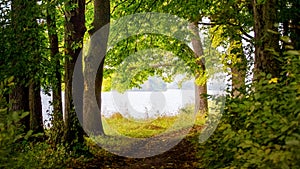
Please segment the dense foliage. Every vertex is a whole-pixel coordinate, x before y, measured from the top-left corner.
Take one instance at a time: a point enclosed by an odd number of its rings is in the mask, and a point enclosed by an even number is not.
[[[242,93],[244,97],[236,98],[228,98],[227,108],[217,129],[209,140],[201,145],[199,150],[200,162],[199,164],[201,168],[293,168],[298,168],[300,165],[299,147],[300,143],[299,127],[300,123],[300,111],[299,68],[300,64],[299,59],[299,52],[294,55],[286,55],[285,58],[291,62],[285,66],[281,77],[277,77],[273,78],[269,75],[263,74],[263,79],[248,86],[249,90],[247,93]]]
[[[171,0],[167,1],[133,0],[43,0],[39,1],[1,0],[0,6],[0,168],[73,168],[97,166],[116,168],[126,165],[137,168],[165,168],[170,167],[203,168],[300,168],[300,21],[300,0],[211,0],[193,1]],[[187,45],[171,36],[178,31],[174,26],[167,30],[169,23],[165,23],[156,27],[167,32],[169,36],[153,34],[139,34],[120,41],[109,51],[97,72],[95,90],[98,100],[93,106],[101,106],[101,85],[104,91],[114,89],[124,91],[141,85],[148,79],[154,85],[147,88],[165,91],[166,85],[160,81],[149,79],[150,76],[160,76],[164,82],[172,82],[177,75],[186,73],[188,79],[196,78],[195,85],[197,90],[196,96],[206,96],[207,92],[206,77],[222,70],[227,72],[230,86],[226,95],[225,110],[217,128],[211,137],[203,143],[199,143],[199,138],[191,135],[180,144],[183,148],[176,148],[160,156],[139,160],[133,165],[134,160],[115,156],[95,146],[83,130],[77,118],[72,98],[72,82],[74,66],[82,47],[93,48],[84,43],[103,25],[127,15],[145,12],[160,12],[176,15],[195,25],[194,34],[201,36]],[[104,128],[111,122],[120,131],[134,137],[147,137],[165,130],[176,117],[162,117],[149,124],[134,123],[124,117],[110,118],[104,124]],[[52,96],[53,112],[49,112],[52,121],[50,126],[43,126],[41,99],[41,91]],[[103,131],[100,111],[89,125],[101,124],[101,135],[113,136]],[[84,62],[80,78],[84,79],[91,72],[89,62]],[[190,106],[181,110],[184,118],[196,109]],[[201,123],[195,126],[194,130],[202,131],[205,114],[200,114]],[[177,130],[166,136],[175,137],[181,130]],[[80,86],[84,90],[89,89],[89,83],[85,83]],[[107,46],[108,31],[102,41]],[[189,163],[180,153],[194,160]],[[89,106],[81,110],[88,115]],[[122,36],[121,32],[113,32],[118,36]],[[63,106],[62,90],[65,94]],[[163,157],[169,163],[163,164]],[[187,123],[194,120],[186,118]],[[192,151],[189,156],[185,151]],[[178,161],[169,162],[174,158]],[[147,160],[154,163],[146,164]],[[82,98],[89,97],[82,94]],[[191,150],[186,146],[192,146]],[[161,163],[155,164],[156,160]]]

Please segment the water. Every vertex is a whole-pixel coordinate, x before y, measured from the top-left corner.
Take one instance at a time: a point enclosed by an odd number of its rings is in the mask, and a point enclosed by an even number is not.
[[[169,89],[166,91],[159,92],[157,91],[129,91],[122,94],[115,91],[109,92],[103,92],[102,95],[103,100],[102,101],[102,114],[107,117],[111,115],[116,112],[120,113],[126,117],[141,118],[145,118],[161,116],[165,115],[169,116],[177,114],[179,109],[189,104],[194,104],[195,95],[193,90],[187,90]]]
[[[41,92],[41,96],[42,108],[42,112],[44,125],[50,125],[50,116],[51,118],[50,114],[51,114],[53,110],[53,106],[51,105],[52,99],[52,92],[49,92],[49,94],[45,94],[42,90]],[[62,99],[64,103],[64,93],[64,92],[62,92]],[[64,110],[64,104],[62,106],[63,112]]]
[[[102,100],[101,111],[102,115],[108,117],[117,112],[121,113],[124,117],[141,118],[147,118],[156,116],[171,116],[177,114],[179,109],[189,104],[194,104],[195,101],[194,84],[193,80],[191,80],[183,83],[182,89],[178,89],[178,85],[175,81],[169,84],[168,85],[168,89],[165,91],[128,91],[122,94],[115,91],[107,92],[102,92]],[[207,85],[208,89],[208,95],[214,95],[225,94],[225,90],[227,85],[228,79],[226,81],[226,74],[222,73],[216,73],[215,75],[208,79]],[[45,124],[49,121],[49,113],[51,113],[53,108],[50,104],[51,100],[51,96],[45,94],[41,92],[42,101],[43,117]],[[62,92],[63,101],[64,99],[64,93]],[[64,103],[63,105],[63,111],[64,109]]]
[[[169,90],[159,92],[157,91],[129,91],[122,94],[115,91],[107,92],[102,92],[102,99],[101,112],[106,118],[117,112],[121,113],[125,117],[129,117],[139,119],[155,117],[162,116],[172,116],[178,114],[178,110],[183,107],[189,104],[194,104],[195,100],[195,95],[194,90],[168,89]],[[53,108],[50,103],[52,102],[51,96],[45,94],[41,91],[42,104],[43,118],[45,126],[51,123],[49,121],[51,116],[48,114],[52,112]],[[208,94],[220,94],[220,91],[208,90]],[[62,93],[63,98],[64,100],[64,93]],[[63,105],[63,111],[64,109],[64,103]]]
[[[195,95],[193,90],[168,89],[168,90],[160,92],[156,91],[129,91],[122,94],[115,91],[107,92],[102,92],[102,100],[101,111],[102,115],[108,117],[117,112],[121,113],[124,117],[145,118],[157,116],[161,116],[165,115],[170,116],[177,114],[179,109],[183,107],[188,104],[193,104],[194,102]],[[52,112],[53,108],[50,103],[52,102],[51,96],[45,94],[41,92],[42,103],[43,117],[44,123],[47,124],[49,123],[50,113]],[[64,99],[64,93],[63,96]]]

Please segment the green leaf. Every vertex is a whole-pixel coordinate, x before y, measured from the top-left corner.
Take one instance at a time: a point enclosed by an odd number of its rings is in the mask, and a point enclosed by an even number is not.
[[[26,140],[32,135],[33,131],[34,130],[29,130],[24,137],[25,141]]]
[[[270,29],[267,30],[267,31],[273,34],[278,35],[281,33],[274,31]]]
[[[9,77],[7,80],[8,84],[13,82],[14,78],[13,76]]]
[[[287,55],[292,55],[299,56],[300,54],[300,52],[296,50],[289,50],[283,53]]]
[[[288,43],[292,40],[289,39],[291,38],[287,36],[283,36],[280,38],[283,42]]]
[[[1,110],[0,108],[0,112],[6,112],[8,108],[2,108]]]

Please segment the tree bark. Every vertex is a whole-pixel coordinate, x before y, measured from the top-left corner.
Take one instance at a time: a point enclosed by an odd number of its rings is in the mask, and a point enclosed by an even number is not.
[[[295,16],[291,19],[291,23],[290,27],[291,31],[291,35],[290,38],[291,36],[292,45],[293,45],[295,50],[300,50],[300,16],[299,18],[300,13],[299,11],[300,7],[300,3],[299,1],[295,1],[294,3],[293,1],[293,4],[292,8],[294,8],[294,11],[298,11],[293,15]]]
[[[28,87],[24,87],[26,86],[22,84],[21,85],[18,81],[17,86],[15,86],[12,90],[12,91],[9,95],[9,103],[11,104],[10,111],[21,111],[28,112],[29,110],[29,106],[28,91]],[[21,120],[21,124],[25,127],[25,131],[29,131],[30,127],[30,116],[27,116]]]
[[[76,140],[79,142],[83,142],[84,140],[83,138],[84,132],[79,122],[75,112],[72,97],[72,78],[75,64],[78,56],[82,48],[84,34],[86,30],[85,23],[85,0],[71,0],[66,3],[65,24],[65,43],[66,47],[65,52],[66,56],[65,61],[65,118],[64,141],[71,144]],[[77,6],[74,8],[75,4]]]
[[[50,45],[50,49],[51,61],[55,62],[54,71],[54,78],[52,83],[52,87],[53,113],[53,119],[51,122],[53,129],[53,130],[57,132],[55,136],[62,136],[63,134],[63,121],[62,100],[62,93],[61,95],[62,90],[61,85],[62,81],[62,77],[60,69],[60,59],[59,46],[57,30],[56,21],[56,11],[55,6],[50,3],[48,3],[47,14],[47,24],[48,34]],[[56,144],[60,142],[59,137],[54,137],[56,138],[52,138]]]
[[[12,2],[11,6],[12,10],[11,16],[12,28],[14,33],[11,44],[12,48],[12,52],[10,56],[12,63],[15,67],[13,74],[15,78],[16,85],[9,97],[9,100],[12,105],[11,110],[14,111],[29,111],[31,114],[20,121],[25,125],[25,132],[30,129],[36,132],[42,132],[43,128],[41,100],[39,86],[40,84],[39,79],[35,78],[36,74],[39,74],[39,64],[40,48],[39,39],[37,35],[39,32],[39,26],[36,19],[39,12],[35,11],[37,8],[37,2],[34,0],[24,2],[24,1],[17,0]],[[23,66],[27,63],[26,67]]]
[[[43,128],[42,106],[41,100],[40,90],[40,78],[36,78],[36,74],[41,74],[41,69],[39,65],[41,57],[41,53],[40,40],[38,36],[35,35],[40,33],[39,32],[39,26],[36,19],[38,18],[38,11],[36,11],[37,7],[37,2],[36,0],[32,0],[27,3],[25,11],[29,11],[28,10],[32,11],[32,16],[28,19],[29,21],[27,26],[33,30],[31,31],[38,30],[35,32],[31,32],[31,33],[28,38],[32,40],[32,42],[28,44],[32,46],[29,52],[32,54],[28,56],[32,58],[32,69],[28,71],[33,74],[30,76],[29,85],[29,102],[30,122],[30,130],[32,130],[34,134],[35,133],[39,133],[44,131]]]
[[[232,96],[235,97],[242,96],[243,93],[245,93],[245,83],[247,67],[247,60],[245,55],[244,54],[242,44],[242,42],[240,38],[239,41],[233,40],[230,41],[230,49],[229,54],[234,56],[234,58],[232,61],[231,66],[230,64],[232,79]]]
[[[276,59],[274,53],[271,51],[279,52],[279,34],[272,33],[271,31],[278,32],[278,28],[276,28],[277,18],[277,9],[276,5],[278,0],[267,0],[260,4],[259,5],[258,0],[252,0],[253,6],[254,24],[255,52],[254,75],[255,80],[260,80],[259,74],[262,72],[270,74],[274,77],[280,76],[281,69],[280,62]]]
[[[19,76],[15,76],[15,81],[16,85],[12,90],[12,91],[9,95],[9,103],[11,104],[10,111],[29,111],[28,89],[25,85],[25,84],[21,82],[21,77]],[[18,58],[21,54],[18,44],[21,38],[19,37],[22,35],[18,35],[18,31],[22,25],[20,25],[19,21],[19,17],[21,14],[21,12],[24,7],[25,6],[21,5],[21,1],[12,1],[11,7],[12,9],[11,13],[12,13],[11,17],[12,27],[14,34],[12,42],[13,43],[12,47],[11,60],[13,65],[16,65]],[[30,120],[29,116],[26,116],[25,118],[21,120],[22,125],[25,126],[25,131],[28,131],[30,127]]]
[[[109,32],[109,26],[108,26],[101,30],[101,34],[98,33],[97,36],[93,36],[96,31],[97,31],[110,22],[110,0],[94,0],[94,14],[93,29],[90,30],[89,33],[92,37],[89,49],[89,53],[88,57],[89,57],[85,63],[84,78],[84,105],[83,122],[85,130],[89,133],[95,135],[105,135],[104,130],[102,125],[101,114],[101,93],[103,77],[103,72],[105,56],[101,61],[98,55],[104,56],[106,52]],[[100,62],[99,67],[93,67],[93,62]],[[94,103],[95,99],[90,96],[96,96],[96,103]],[[94,77],[95,74],[95,80],[88,77]],[[100,112],[94,111],[96,110],[100,110]]]
[[[196,71],[196,79],[199,78],[207,78],[205,77],[204,77],[206,69],[205,64],[205,59],[203,56],[204,54],[203,47],[199,33],[199,30],[197,22],[193,22],[193,26],[190,27],[196,38],[192,39],[192,45],[194,50],[195,56],[198,60],[197,59],[197,63],[201,69]],[[207,95],[207,84],[206,79],[204,83],[199,85],[197,84],[195,84],[195,113],[206,113],[208,109],[208,103],[207,99],[205,95]]]
[[[40,133],[44,131],[43,126],[42,108],[40,92],[40,84],[36,82],[31,81],[29,87],[29,101],[30,119],[30,130],[34,131],[32,132],[35,133]]]

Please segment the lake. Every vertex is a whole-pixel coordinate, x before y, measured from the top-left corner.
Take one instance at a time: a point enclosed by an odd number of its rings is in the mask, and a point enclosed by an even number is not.
[[[178,113],[177,111],[181,108],[188,104],[193,104],[194,102],[195,95],[193,90],[185,90],[170,89],[161,92],[155,91],[129,91],[122,94],[115,91],[109,92],[104,92],[102,95],[103,100],[102,103],[102,114],[105,116],[110,116],[115,112],[120,112],[123,116],[137,118],[139,119],[144,118],[167,115],[174,115]]]
[[[195,99],[195,95],[194,90],[168,89],[169,90],[158,92],[160,91],[128,91],[122,94],[115,91],[107,92],[102,92],[102,115],[108,117],[117,112],[121,113],[124,117],[130,117],[138,119],[148,118],[166,115],[170,116],[178,114],[178,110],[188,104],[193,104]],[[51,100],[51,96],[45,94],[41,91],[42,102],[43,118],[46,125],[49,121],[49,114],[53,109],[50,104]],[[215,94],[219,93],[218,91],[208,90],[208,94]],[[64,93],[62,93],[63,97],[64,99]]]

